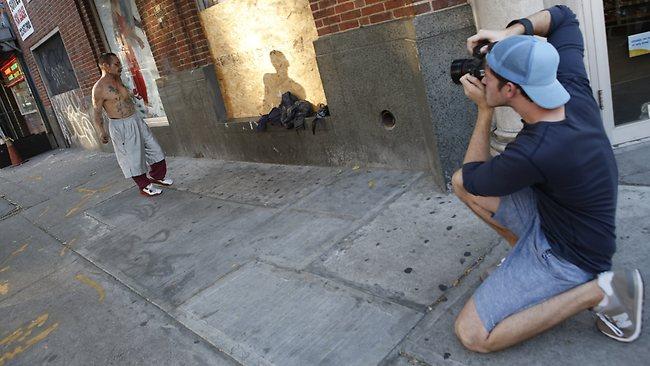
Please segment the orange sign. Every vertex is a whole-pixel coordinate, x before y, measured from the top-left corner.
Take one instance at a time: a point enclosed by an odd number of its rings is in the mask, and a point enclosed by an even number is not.
[[[23,80],[24,80],[24,75],[16,57],[12,57],[10,60],[0,67],[0,71],[2,74],[2,80],[4,84],[8,87],[10,87]]]

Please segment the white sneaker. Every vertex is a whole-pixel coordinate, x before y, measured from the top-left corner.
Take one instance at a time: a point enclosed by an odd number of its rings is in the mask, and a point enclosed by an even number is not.
[[[167,177],[162,180],[157,180],[152,178],[151,181],[156,184],[164,186],[171,186],[173,183],[173,179]]]
[[[635,270],[631,270],[614,272],[606,272],[599,275],[598,283],[608,299],[607,304],[603,306],[598,306],[593,309],[597,316],[597,327],[604,334],[609,337],[622,342],[631,342],[637,339],[640,335],[642,323],[643,295],[643,281],[639,271]]]
[[[159,195],[163,192],[162,191],[161,189],[154,186],[153,184],[149,184],[144,188],[140,190],[140,192],[142,195],[149,196],[154,196]]]

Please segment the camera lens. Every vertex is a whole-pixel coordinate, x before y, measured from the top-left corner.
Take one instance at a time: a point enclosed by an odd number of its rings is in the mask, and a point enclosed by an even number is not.
[[[452,80],[455,84],[460,84],[460,78],[468,71],[465,71],[465,65],[467,61],[471,61],[472,60],[464,59],[456,59],[458,60],[453,60],[451,64],[450,73]]]
[[[480,79],[484,77],[485,73],[484,64],[484,60],[487,54],[481,52],[481,48],[487,45],[487,51],[488,53],[497,42],[491,43],[484,41],[477,45],[473,50],[473,54],[474,58],[468,59],[457,59],[452,61],[450,69],[450,74],[453,82],[460,85],[460,78],[464,75],[468,73],[471,75]]]
[[[458,59],[452,61],[450,72],[451,77],[453,82],[460,85],[460,78],[464,75],[469,73],[471,75],[480,79],[484,76],[484,70],[483,61],[480,59]]]

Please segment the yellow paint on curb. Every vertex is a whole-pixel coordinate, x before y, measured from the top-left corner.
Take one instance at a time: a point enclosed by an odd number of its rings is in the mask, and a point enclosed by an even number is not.
[[[6,362],[10,361],[34,345],[48,337],[52,332],[58,328],[59,324],[58,322],[51,325],[44,329],[33,337],[29,338],[36,327],[37,328],[41,328],[47,321],[50,316],[46,313],[41,315],[34,320],[24,329],[21,327],[17,329],[2,339],[0,339],[0,346],[8,347],[15,343],[20,343],[11,350],[0,355],[0,366],[4,366]]]
[[[77,280],[95,289],[97,292],[99,296],[98,300],[100,303],[104,301],[105,297],[105,291],[101,285],[93,280],[82,274],[77,274],[75,277]]]
[[[73,215],[82,209],[82,208],[95,194],[103,192],[108,191],[114,183],[110,183],[105,186],[98,189],[90,189],[81,187],[76,189],[77,193],[82,193],[84,194],[79,202],[68,211],[65,216],[67,218]]]
[[[11,255],[12,257],[17,255],[25,251],[28,246],[27,242],[26,244],[25,242],[21,247],[13,252],[12,253]]]

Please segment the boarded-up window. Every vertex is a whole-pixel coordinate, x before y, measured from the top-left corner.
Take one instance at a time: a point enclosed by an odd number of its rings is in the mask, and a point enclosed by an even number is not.
[[[54,96],[79,88],[78,82],[62,40],[60,34],[58,32],[33,51],[43,79],[44,80],[50,96]]]

